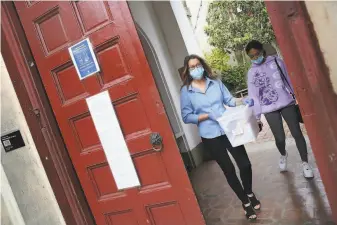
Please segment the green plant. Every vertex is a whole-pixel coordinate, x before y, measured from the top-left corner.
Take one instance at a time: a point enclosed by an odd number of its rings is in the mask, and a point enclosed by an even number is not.
[[[213,70],[217,71],[215,72],[227,70],[230,66],[228,63],[230,58],[229,54],[222,50],[218,48],[214,48],[210,53],[206,53],[205,56],[205,58],[207,62]]]
[[[227,69],[223,71],[222,70],[221,77],[222,81],[223,81],[229,90],[233,93],[247,88],[247,73],[249,69],[250,65],[248,64],[242,64],[244,65],[239,65],[231,66]]]
[[[264,43],[272,43],[275,39],[274,33],[268,15],[265,5],[263,1],[213,1],[209,6],[207,20],[208,25],[205,28],[205,32],[209,37],[209,41],[212,46],[231,52],[242,51],[247,43],[248,42],[253,39],[259,40]]]
[[[247,87],[246,82],[246,75],[248,70],[251,64],[231,65],[229,63],[229,58],[230,60],[229,54],[222,50],[217,48],[215,48],[208,54],[206,54],[206,58],[205,56],[207,62],[215,73],[219,76],[228,89],[232,92],[236,92],[240,90],[244,89]]]

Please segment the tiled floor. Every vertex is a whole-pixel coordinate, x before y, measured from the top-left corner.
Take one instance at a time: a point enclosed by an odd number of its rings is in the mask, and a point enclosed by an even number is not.
[[[283,225],[330,225],[335,224],[330,221],[331,213],[322,182],[319,175],[316,165],[312,163],[314,168],[315,178],[309,181],[302,176],[298,153],[293,141],[288,144],[289,160],[289,172],[285,173],[280,173],[277,165],[279,155],[273,142],[254,144],[246,147],[253,166],[253,185],[255,193],[260,199],[262,203],[262,211],[258,214],[259,218],[254,224]],[[192,183],[197,195],[198,200],[206,221],[207,225],[237,225],[250,224],[245,218],[240,202],[229,187],[223,174],[219,167],[214,161],[210,161],[203,164],[191,173],[191,177]],[[310,154],[310,161],[313,162],[312,154]]]

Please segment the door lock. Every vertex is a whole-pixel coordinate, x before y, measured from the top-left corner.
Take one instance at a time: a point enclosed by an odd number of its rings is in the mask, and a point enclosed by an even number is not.
[[[154,151],[159,152],[161,152],[163,149],[163,139],[159,133],[155,132],[150,135],[150,142]]]

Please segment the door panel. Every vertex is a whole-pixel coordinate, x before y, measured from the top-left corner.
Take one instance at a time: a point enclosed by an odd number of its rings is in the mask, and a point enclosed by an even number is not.
[[[160,225],[198,225],[204,224],[201,214],[177,147],[161,101],[139,40],[126,2],[118,1],[114,2],[78,1],[76,2],[15,2],[16,7],[53,110],[72,161],[97,224],[124,225],[143,225],[147,224]],[[112,175],[89,112],[85,99],[106,90],[108,91],[116,112],[126,141],[138,174],[142,187],[118,190]],[[91,40],[101,69],[100,73],[80,81],[68,53],[68,47],[87,37]],[[164,142],[164,149],[161,153],[154,151],[149,141],[149,137],[152,132],[158,132],[162,135]]]

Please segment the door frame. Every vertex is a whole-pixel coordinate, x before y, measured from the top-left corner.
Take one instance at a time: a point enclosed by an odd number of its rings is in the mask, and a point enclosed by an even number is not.
[[[333,219],[337,223],[337,196],[336,192],[337,186],[337,121],[335,118],[337,114],[337,96],[333,89],[329,74],[330,72],[326,64],[312,23],[306,7],[305,2],[293,1],[265,1],[269,16],[271,20],[277,41],[284,57],[291,80],[295,89],[295,93],[301,109],[312,148],[331,208]]]
[[[43,166],[46,173],[63,216],[66,224],[79,225],[91,225],[95,224],[94,219],[69,156],[63,140],[46,94],[27,41],[13,1],[1,2],[1,52],[11,80],[29,128]]]

